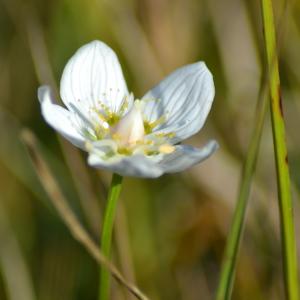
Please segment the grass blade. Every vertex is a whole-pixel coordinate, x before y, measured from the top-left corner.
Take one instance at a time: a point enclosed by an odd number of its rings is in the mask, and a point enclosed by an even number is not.
[[[244,225],[245,221],[245,215],[252,179],[255,168],[264,122],[267,109],[267,98],[262,90],[262,96],[258,104],[256,118],[255,122],[256,126],[253,130],[251,140],[243,167],[238,197],[229,234],[226,245],[225,250],[224,258],[221,270],[219,285],[217,290],[216,299],[221,300],[230,299],[231,297],[233,281],[234,279],[238,253]]]
[[[275,29],[272,2],[271,0],[261,0],[262,12],[266,52],[267,56],[271,109],[271,114],[273,138],[276,166],[279,204],[282,241],[285,290],[287,299],[298,300],[298,283],[296,246],[293,219],[293,207],[291,193],[288,159],[285,132],[285,126],[283,114],[282,102],[280,88],[280,81],[278,64],[278,60],[276,52],[276,44]]]

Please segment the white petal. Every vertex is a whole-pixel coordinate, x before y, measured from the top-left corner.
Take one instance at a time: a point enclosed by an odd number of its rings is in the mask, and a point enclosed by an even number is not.
[[[199,149],[186,145],[180,145],[176,146],[176,151],[171,154],[165,155],[163,159],[159,164],[163,169],[165,173],[171,173],[180,172],[197,164],[208,158],[210,156],[218,149],[218,145],[216,141],[209,141],[203,148]]]
[[[53,97],[50,88],[47,86],[43,86],[38,89],[38,97],[41,104],[41,108],[42,114],[47,123],[56,130],[60,133],[73,144],[78,147],[83,148],[84,144],[84,139],[82,135],[78,132],[76,127],[73,122],[74,118],[73,113],[69,111],[58,105],[54,104]]]
[[[116,55],[112,49],[102,42],[98,41],[93,41],[81,47],[68,62],[64,70],[61,80],[60,94],[63,101],[70,110],[75,107],[83,113],[88,113],[91,109],[100,107],[100,103],[105,105],[115,112],[119,109],[124,99],[128,94],[126,83],[124,79],[120,64]]]
[[[160,167],[149,159],[144,156],[140,155],[126,156],[127,157],[121,156],[116,156],[112,158],[105,160],[101,159],[100,156],[92,152],[91,152],[88,158],[88,163],[92,166],[97,168],[109,170],[123,176],[127,176],[147,178],[155,178],[161,176],[163,172]]]
[[[144,113],[148,121],[153,122],[158,119],[164,114],[166,117],[166,121],[155,128],[155,132],[173,132],[177,135],[173,140],[174,143],[187,138],[198,132],[202,127],[210,110],[213,100],[215,92],[213,78],[211,73],[203,62],[188,65],[176,70],[168,76],[159,84],[147,93],[143,98],[146,103]],[[148,101],[153,98],[160,100],[157,101]]]

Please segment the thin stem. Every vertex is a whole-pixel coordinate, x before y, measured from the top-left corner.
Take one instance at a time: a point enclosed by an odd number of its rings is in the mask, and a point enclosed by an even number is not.
[[[217,291],[216,298],[218,300],[226,300],[231,298],[232,288],[236,268],[237,258],[245,220],[245,214],[253,175],[255,168],[264,122],[267,109],[267,97],[265,96],[263,91],[262,101],[258,105],[255,123],[256,124],[253,130],[251,140],[243,167],[241,180],[237,202],[235,209],[231,226],[225,249],[219,284]]]
[[[112,237],[113,226],[114,222],[117,204],[121,190],[122,182],[123,177],[117,174],[113,174],[112,180],[108,196],[107,201],[103,225],[101,240],[101,249],[104,255],[108,258],[110,258]],[[110,274],[105,268],[101,268],[100,271],[99,299],[100,300],[109,300],[110,280]]]
[[[269,83],[271,107],[271,114],[273,138],[277,176],[279,206],[281,222],[280,223],[281,227],[283,258],[284,275],[286,298],[290,300],[299,300],[298,289],[298,282],[296,245],[295,238],[293,216],[293,207],[291,193],[289,170],[285,132],[285,128],[280,90],[280,81],[277,54],[276,53],[276,42],[272,0],[261,0],[262,8],[263,22],[265,37],[265,44],[267,57],[269,76]]]
[[[96,261],[98,264],[107,269],[118,282],[123,285],[139,300],[149,300],[149,298],[142,293],[138,288],[128,281],[110,261],[106,257],[100,250],[97,244],[92,239],[85,228],[81,224],[69,205],[67,200],[63,194],[56,180],[59,176],[55,176],[50,169],[48,163],[43,154],[39,146],[40,145],[34,134],[28,129],[23,129],[21,132],[21,138],[25,146],[37,175],[49,198],[59,214],[62,220],[69,230],[74,239],[78,241]]]

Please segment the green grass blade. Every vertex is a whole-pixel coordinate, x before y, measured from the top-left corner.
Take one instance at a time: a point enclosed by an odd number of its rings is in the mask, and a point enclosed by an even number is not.
[[[106,206],[102,232],[101,239],[101,249],[104,255],[108,258],[110,258],[112,237],[113,226],[114,222],[117,204],[119,197],[122,185],[122,179],[124,178],[117,174],[113,174],[112,180],[109,192]],[[100,271],[99,296],[99,300],[109,300],[110,278],[110,274],[105,268],[101,268]]]
[[[219,285],[217,290],[216,299],[219,300],[231,299],[232,288],[235,272],[240,242],[245,221],[245,214],[253,175],[255,168],[264,122],[267,109],[267,99],[263,90],[263,95],[261,101],[258,106],[256,115],[255,126],[253,130],[251,140],[243,167],[238,197],[229,234],[226,245],[225,250],[224,258],[221,270]]]
[[[276,42],[274,20],[272,4],[272,0],[261,0],[262,9],[265,43],[267,57],[271,106],[271,114],[273,137],[274,148],[276,164],[278,192],[281,226],[284,273],[285,289],[287,299],[298,300],[298,283],[296,246],[293,219],[293,207],[291,193],[290,180],[288,162],[287,150],[285,134],[285,127],[283,115],[282,103],[280,89],[280,82],[277,56],[276,51]]]

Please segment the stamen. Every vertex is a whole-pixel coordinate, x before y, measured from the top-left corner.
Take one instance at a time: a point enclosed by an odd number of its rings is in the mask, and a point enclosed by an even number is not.
[[[148,134],[152,133],[153,129],[157,127],[159,125],[164,123],[165,121],[166,123],[166,117],[167,116],[163,115],[162,116],[157,119],[157,120],[152,122],[146,121],[144,121],[144,125],[146,134]]]
[[[120,115],[111,111],[109,107],[102,103],[98,103],[101,108],[101,110],[98,109],[94,107],[92,109],[97,115],[100,120],[107,124],[104,126],[112,126],[116,124],[120,119]]]
[[[161,138],[173,138],[177,135],[173,132],[167,132],[169,133],[159,132],[161,133],[157,133],[153,134],[156,136],[154,137]]]
[[[131,149],[127,147],[122,147],[118,148],[117,152],[122,155],[123,155],[127,156],[132,155],[132,149]]]
[[[108,128],[106,126],[98,125],[94,127],[94,129],[97,139],[103,139],[108,132]],[[103,125],[108,123],[105,123],[107,122],[103,123]]]
[[[164,144],[159,147],[159,152],[163,153],[164,154],[169,154],[175,151],[175,147],[172,145],[168,144]]]
[[[110,157],[114,156],[117,150],[117,145],[114,141],[107,139],[103,139],[103,140],[92,143],[88,141],[85,144],[85,149],[89,152],[93,151],[94,153],[98,154],[101,158],[106,159],[110,158]]]
[[[133,95],[131,92],[130,95],[126,95],[123,100],[118,114],[121,116],[125,115],[124,114],[127,110],[128,109],[130,100],[132,100],[134,96]]]
[[[159,98],[150,97],[148,98],[143,98],[142,101],[146,103],[153,102],[158,102],[162,100]]]
[[[160,153],[159,151],[155,150],[148,149],[144,149],[144,154],[148,156],[157,155]]]
[[[81,127],[83,134],[92,142],[85,145],[87,151],[95,151],[104,159],[108,159],[115,155],[120,155],[129,156],[138,153],[148,156],[156,157],[165,154],[169,154],[175,151],[175,147],[168,143],[168,139],[175,137],[175,132],[162,132],[164,131],[153,132],[158,126],[165,123],[167,118],[166,113],[163,114],[155,120],[151,122],[147,120],[143,119],[143,112],[146,101],[158,101],[161,99],[152,98],[134,101],[133,94],[124,96],[121,105],[116,113],[112,108],[105,104],[105,98],[112,95],[114,90],[110,89],[103,96],[103,101],[98,100],[96,105],[89,108],[89,112],[90,116],[89,123],[85,122],[85,127]],[[81,120],[86,121],[85,115],[79,113]],[[121,93],[118,89],[116,93]]]
[[[112,135],[112,139],[116,141],[120,141],[121,140],[121,136],[117,133],[113,133]]]
[[[82,135],[90,139],[91,140],[95,141],[99,138],[97,136],[94,132],[90,132],[89,128],[84,127],[80,129],[82,130],[81,131]]]
[[[111,110],[110,109],[108,106],[101,102],[100,104],[100,108],[102,109],[106,116],[109,116],[111,114]]]

